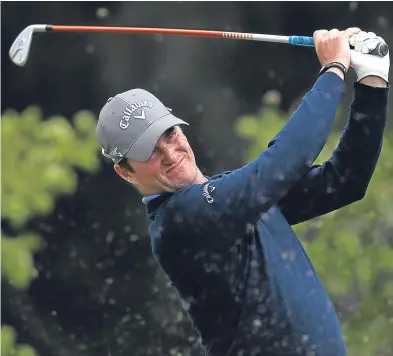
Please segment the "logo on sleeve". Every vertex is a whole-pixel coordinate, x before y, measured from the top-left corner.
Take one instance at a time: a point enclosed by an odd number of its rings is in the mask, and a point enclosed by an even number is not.
[[[215,187],[211,186],[210,187],[210,183],[207,183],[203,188],[203,192],[202,194],[206,201],[210,204],[214,202],[214,197],[213,199],[212,194],[215,189]]]

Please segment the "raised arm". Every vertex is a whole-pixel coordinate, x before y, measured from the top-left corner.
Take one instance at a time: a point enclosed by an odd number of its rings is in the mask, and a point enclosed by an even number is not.
[[[298,182],[278,204],[281,211],[290,224],[296,224],[333,211],[363,198],[375,169],[380,154],[386,119],[388,92],[388,88],[377,88],[355,82],[354,100],[350,108],[349,120],[338,145],[334,151],[332,157],[320,165],[312,167],[305,177]]]
[[[351,64],[357,75],[357,81],[354,85],[354,99],[349,112],[349,120],[340,141],[331,158],[319,166],[312,167],[308,173],[279,203],[280,210],[291,224],[296,224],[338,209],[363,198],[374,172],[381,150],[384,130],[386,122],[388,96],[389,90],[388,85],[389,55],[383,58],[365,54],[355,51],[351,51]],[[356,47],[361,52],[361,43],[367,42],[368,38],[375,37],[375,34],[361,32],[350,39]],[[357,39],[361,42],[356,45]]]

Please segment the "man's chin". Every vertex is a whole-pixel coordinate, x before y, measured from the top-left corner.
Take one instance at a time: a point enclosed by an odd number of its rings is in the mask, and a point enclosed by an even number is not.
[[[179,183],[174,185],[172,186],[174,187],[172,187],[174,191],[177,191],[182,189],[190,185],[189,183]]]
[[[169,188],[173,189],[173,191],[177,191],[193,184],[193,182],[189,181],[184,181],[180,182],[172,182],[172,183]]]

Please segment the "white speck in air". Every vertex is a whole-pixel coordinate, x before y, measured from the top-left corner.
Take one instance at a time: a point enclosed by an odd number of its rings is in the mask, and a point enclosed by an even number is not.
[[[121,320],[123,322],[121,323],[126,323],[130,321],[131,319],[130,315],[127,314],[123,316]]]
[[[196,106],[196,112],[202,112],[204,109],[203,105],[199,104]]]
[[[353,1],[349,3],[349,11],[352,12],[356,10],[358,6],[358,2],[354,1]]]
[[[86,344],[77,344],[77,349],[82,350],[86,350],[88,348]]]
[[[108,17],[109,15],[110,14],[108,9],[103,7],[101,7],[96,10],[96,17],[102,19]]]
[[[389,23],[386,17],[380,16],[378,19],[378,24],[380,27],[385,29],[388,28],[389,24]]]
[[[279,91],[275,90],[271,90],[267,92],[266,92],[264,96],[263,97],[263,104],[269,106],[279,106],[281,102],[281,95]]]
[[[154,37],[155,41],[158,42],[162,42],[164,40],[164,36],[161,34],[156,34]]]
[[[254,260],[252,260],[250,264],[252,268],[254,268],[258,267],[258,262]]]
[[[262,326],[262,321],[258,318],[257,320],[256,318],[253,322],[254,327],[257,327],[258,328]]]
[[[88,44],[85,48],[86,52],[89,54],[93,54],[95,51],[95,46],[92,44]]]
[[[276,72],[273,70],[269,70],[268,72],[268,76],[271,80],[272,79],[276,76]]]
[[[280,172],[277,176],[277,177],[279,181],[283,181],[285,179],[285,175],[281,173]]]
[[[131,242],[135,242],[139,240],[140,239],[139,235],[135,234],[131,234],[133,235],[130,235],[129,239]]]
[[[111,285],[114,281],[114,279],[112,278],[107,278],[106,277],[105,282],[107,285]]]
[[[107,243],[111,243],[112,242],[115,235],[114,232],[110,232],[112,231],[108,232],[108,234],[107,234],[105,239]]]
[[[294,251],[290,251],[289,254],[289,259],[290,261],[294,261],[296,257],[296,252]]]
[[[307,278],[308,277],[312,277],[313,275],[313,274],[312,270],[307,270],[306,273]]]

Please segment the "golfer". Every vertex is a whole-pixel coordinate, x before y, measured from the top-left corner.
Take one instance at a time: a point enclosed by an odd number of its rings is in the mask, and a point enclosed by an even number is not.
[[[96,133],[104,155],[112,159],[116,172],[139,191],[146,206],[153,253],[156,260],[174,287],[202,341],[202,345],[209,356],[346,356],[347,351],[337,314],[311,262],[291,226],[330,212],[362,199],[365,195],[380,154],[387,112],[389,56],[381,57],[363,53],[372,46],[374,39],[383,40],[372,33],[355,28],[344,30],[319,30],[314,33],[315,50],[322,67],[315,82],[287,123],[255,160],[238,169],[213,176],[205,176],[198,168],[194,154],[181,127],[187,123],[173,115],[168,108],[149,92],[141,89],[133,89],[110,98],[100,112]],[[331,158],[321,165],[313,165],[330,134],[338,107],[346,89],[345,76],[351,66],[355,71],[354,98],[349,110],[349,121]]]

